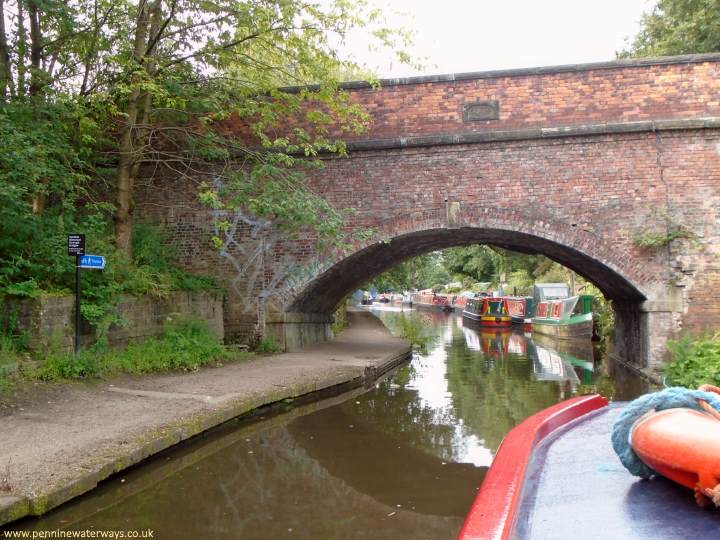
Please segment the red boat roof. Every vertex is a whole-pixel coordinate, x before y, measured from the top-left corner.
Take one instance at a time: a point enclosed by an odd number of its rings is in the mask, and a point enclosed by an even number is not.
[[[588,412],[607,405],[607,400],[600,395],[579,397],[563,402],[539,412],[527,419],[508,433],[502,443],[459,535],[459,540],[493,539],[508,539],[512,537],[520,508],[519,505],[525,480],[527,468],[535,448],[549,432]]]
[[[654,540],[688,538],[720,538],[720,511],[703,511],[696,506],[692,492],[660,477],[645,481],[631,475],[620,463],[611,446],[610,435],[614,421],[625,404],[620,403],[604,406],[608,402],[600,396],[586,396],[562,402],[531,417],[512,430],[504,440],[487,475],[459,536],[461,540],[482,539],[563,539],[592,538]]]

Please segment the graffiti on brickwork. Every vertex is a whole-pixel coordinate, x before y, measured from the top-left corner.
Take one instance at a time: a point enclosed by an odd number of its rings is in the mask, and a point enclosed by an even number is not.
[[[232,287],[239,296],[246,299],[257,298],[263,303],[273,298],[285,303],[293,293],[331,265],[328,261],[324,262],[318,253],[312,259],[301,264],[291,253],[280,253],[282,244],[288,240],[282,232],[275,229],[271,220],[255,217],[237,209],[231,216],[225,211],[214,211],[215,237],[223,239],[219,250],[221,257],[227,260],[236,271],[230,282]],[[242,309],[247,312],[256,310],[258,306],[253,302],[246,302]],[[265,264],[270,259],[272,264]]]
[[[293,292],[299,290],[305,285],[321,273],[328,269],[331,265],[328,260],[322,261],[319,257],[314,260],[302,266],[297,264],[288,268],[288,271],[284,273],[283,288],[285,292]]]

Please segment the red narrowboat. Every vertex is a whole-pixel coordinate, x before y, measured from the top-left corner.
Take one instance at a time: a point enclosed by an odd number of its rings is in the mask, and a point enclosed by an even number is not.
[[[463,317],[469,320],[476,321],[482,326],[501,328],[506,328],[511,326],[512,322],[508,309],[507,302],[504,298],[494,297],[469,299],[463,313]]]

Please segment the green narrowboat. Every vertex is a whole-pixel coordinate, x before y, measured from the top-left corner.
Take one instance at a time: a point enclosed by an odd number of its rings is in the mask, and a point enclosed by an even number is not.
[[[593,295],[580,295],[562,299],[543,301],[537,304],[535,316],[532,320],[532,332],[563,339],[580,338],[592,338],[593,326],[593,313],[592,309]]]

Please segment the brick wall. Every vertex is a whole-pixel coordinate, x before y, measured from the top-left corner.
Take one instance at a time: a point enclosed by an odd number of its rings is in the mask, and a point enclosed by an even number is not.
[[[594,64],[422,77],[385,81],[381,88],[350,82],[351,101],[360,105],[373,116],[369,132],[357,135],[342,134],[346,141],[434,135],[529,129],[539,127],[552,127],[712,116],[720,116],[720,98],[717,87],[720,71],[719,54],[668,58],[662,62],[631,61]],[[485,106],[497,101],[497,118],[486,120],[473,120],[472,107]],[[247,127],[236,120],[225,123],[228,129],[247,137]],[[286,125],[293,127],[301,123],[289,121]]]

